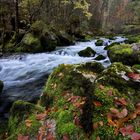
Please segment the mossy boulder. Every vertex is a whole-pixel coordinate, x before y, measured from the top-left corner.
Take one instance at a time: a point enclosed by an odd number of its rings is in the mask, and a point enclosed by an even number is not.
[[[104,41],[100,39],[96,41],[95,44],[97,46],[103,46]]]
[[[102,55],[98,55],[95,59],[95,60],[99,60],[97,61],[105,59],[106,57]]]
[[[20,44],[18,45],[16,50],[20,52],[40,52],[44,51],[44,49],[41,45],[41,43],[38,37],[34,35],[31,33],[27,33],[23,38]]]
[[[126,44],[123,44],[119,45],[115,45],[112,47],[108,49],[108,55],[110,59],[111,62],[123,62],[125,64],[129,64],[127,65],[132,64],[133,60],[132,56],[133,54],[133,50],[131,46],[131,45]]]
[[[2,81],[0,79],[0,92],[1,94],[4,86],[4,85]]]
[[[41,113],[45,111],[44,108],[30,103],[28,102],[23,101],[19,100],[19,101],[14,102],[12,107],[10,111],[10,117],[8,123],[8,137],[9,135],[8,140],[18,139],[17,138],[19,134],[26,135],[28,135],[30,138],[35,136],[36,138],[37,136],[38,131],[41,126],[41,124],[36,118],[36,114]],[[26,120],[30,121],[31,122],[31,126],[26,125]]]
[[[88,47],[87,48],[78,52],[78,55],[84,57],[94,57],[96,53],[92,48]]]
[[[58,109],[57,110],[57,111],[51,113],[53,118],[55,118],[56,122],[56,134],[58,139],[62,139],[64,135],[67,135],[70,139],[74,140],[75,138],[78,139],[86,139],[86,133],[91,133],[92,131],[92,113],[93,107],[92,103],[94,88],[93,84],[95,79],[96,79],[97,75],[96,71],[98,71],[96,66],[100,67],[99,68],[99,72],[103,70],[103,67],[98,65],[96,61],[91,64],[75,65],[61,65],[53,71],[54,72],[50,75],[46,85],[43,93],[40,99],[40,104],[47,107],[50,106]],[[81,109],[83,113],[80,113],[80,109]],[[89,69],[85,69],[89,67]]]
[[[123,127],[130,125],[133,125],[135,133],[140,131],[137,128],[136,119],[126,119],[129,118],[129,114],[133,114],[135,111],[135,104],[139,102],[140,94],[140,81],[134,81],[130,78],[128,77],[129,73],[133,73],[134,72],[132,67],[124,65],[121,63],[113,63],[111,66],[106,69],[96,78],[94,88],[95,88],[94,93],[94,101],[93,119],[93,123],[94,131],[91,136],[91,139],[95,139],[99,136],[101,140],[107,139],[111,139],[115,140],[122,139],[122,140],[127,138],[127,136],[123,136],[121,133],[117,134],[115,134],[117,130],[118,132],[122,126]],[[112,113],[115,110],[119,112],[126,110],[127,114],[120,119]],[[120,123],[121,121],[121,125],[118,130],[117,129],[118,125],[116,125],[111,122],[116,122]],[[123,104],[118,104],[119,101],[124,101],[125,105],[122,103]],[[140,121],[139,117],[136,118]],[[110,114],[111,115],[113,116],[111,118]],[[124,122],[121,120],[125,120]]]

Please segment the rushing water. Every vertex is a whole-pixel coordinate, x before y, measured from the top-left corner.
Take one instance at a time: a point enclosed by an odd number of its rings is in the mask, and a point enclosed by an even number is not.
[[[0,59],[0,78],[4,83],[4,88],[3,92],[0,96],[0,115],[4,113],[6,118],[6,114],[7,110],[10,107],[12,102],[19,99],[27,101],[33,101],[37,99],[41,93],[41,91],[46,80],[48,76],[52,71],[52,70],[60,64],[64,63],[65,64],[74,64],[87,62],[92,61],[94,61],[94,58],[101,54],[105,56],[107,58],[98,62],[100,62],[106,67],[110,65],[110,62],[105,49],[104,51],[104,46],[96,46],[95,44],[96,40],[90,40],[92,41],[84,42],[77,42],[75,45],[66,47],[61,47],[57,48],[54,52],[49,53],[27,54],[10,56]],[[88,46],[95,50],[97,54],[96,55],[95,57],[79,57],[78,54],[79,51],[84,49]],[[112,41],[108,39],[102,38],[104,41],[104,45],[108,45],[113,42],[122,42],[126,39],[121,37],[116,37],[116,39]]]

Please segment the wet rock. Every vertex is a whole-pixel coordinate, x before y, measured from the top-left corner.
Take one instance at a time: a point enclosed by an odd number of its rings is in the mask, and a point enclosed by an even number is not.
[[[95,59],[96,60],[102,60],[106,58],[106,57],[102,55],[98,55]]]
[[[79,56],[88,57],[94,57],[96,53],[92,48],[88,47],[86,49],[82,50],[79,52],[78,51]]]
[[[99,41],[98,39],[95,43],[96,46],[103,46],[104,41],[99,39]]]

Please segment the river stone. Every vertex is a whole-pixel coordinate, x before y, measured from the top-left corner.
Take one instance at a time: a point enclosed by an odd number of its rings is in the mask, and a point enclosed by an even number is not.
[[[92,48],[88,47],[87,48],[78,52],[79,56],[86,57],[94,57],[96,53]]]
[[[106,58],[106,57],[102,55],[98,55],[95,59],[96,60],[102,60]]]
[[[100,39],[96,41],[95,44],[97,46],[103,46],[104,41]]]
[[[4,86],[4,85],[2,81],[0,79],[0,92],[1,94]]]

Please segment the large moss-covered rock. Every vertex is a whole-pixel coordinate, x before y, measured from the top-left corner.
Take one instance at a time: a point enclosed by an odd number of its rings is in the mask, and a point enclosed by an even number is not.
[[[128,36],[126,40],[125,39],[125,43],[130,44],[136,43],[140,43],[140,36],[136,36],[138,35],[134,36]]]
[[[67,135],[70,139],[74,140],[75,138],[78,139],[87,139],[86,137],[86,133],[91,133],[93,128],[92,127],[92,113],[93,107],[92,103],[94,88],[93,84],[95,79],[97,76],[97,70],[102,71],[103,67],[95,62],[94,62],[90,64],[76,65],[61,65],[57,68],[54,71],[50,76],[48,80],[45,88],[40,100],[40,104],[47,107],[50,105],[55,108],[57,108],[57,111],[53,112],[52,111],[52,116],[55,118],[56,122],[56,134],[58,139],[62,139],[64,135]]]
[[[39,128],[41,127],[41,123],[36,119],[36,115],[39,113],[40,113],[44,112],[44,108],[30,103],[19,100],[19,101],[14,102],[12,107],[10,111],[10,117],[8,123],[8,140],[12,140],[17,139],[18,135],[27,135],[31,138],[37,137]],[[29,127],[28,125],[29,123]]]
[[[4,86],[4,85],[2,81],[0,79],[0,92],[1,94]]]
[[[140,93],[140,80],[135,80],[130,78],[129,75],[131,73],[135,73],[134,69],[132,67],[126,66],[121,63],[113,63],[111,66],[106,69],[96,78],[94,88],[95,88],[94,93],[94,101],[93,119],[93,123],[94,131],[92,134],[91,139],[95,139],[99,136],[101,140],[107,139],[111,139],[116,140],[121,139],[123,140],[127,138],[127,136],[123,136],[120,132],[118,135],[118,131],[120,131],[122,127],[128,126],[129,125],[133,125],[134,129],[135,132],[139,132],[137,129],[136,119],[131,119],[128,114],[133,114],[135,111],[135,105],[138,101],[139,103]],[[118,123],[122,124],[119,127]],[[121,113],[125,111],[128,113]],[[119,113],[118,114],[116,113],[115,115],[115,111]],[[140,120],[139,116],[137,119]]]
[[[39,38],[31,33],[27,33],[23,38],[21,42],[17,47],[19,48],[15,49],[20,52],[40,52],[44,51],[43,46],[42,48],[41,43],[39,39]]]
[[[112,63],[113,62],[122,62],[123,64],[132,65],[140,63],[140,44],[135,44],[131,45],[125,44],[121,44],[119,45],[115,45],[112,47],[108,49],[108,55]]]
[[[87,48],[78,52],[79,56],[88,57],[94,57],[96,53],[92,48],[88,47]]]

